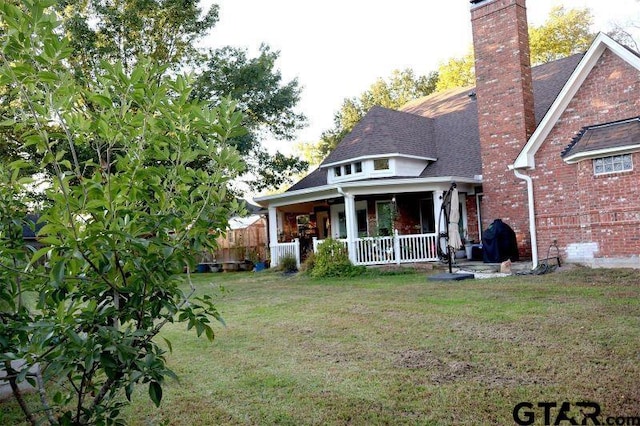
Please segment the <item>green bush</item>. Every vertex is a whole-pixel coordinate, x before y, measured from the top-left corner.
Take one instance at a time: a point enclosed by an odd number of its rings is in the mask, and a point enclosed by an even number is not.
[[[309,274],[314,277],[350,277],[362,274],[366,268],[354,266],[348,258],[347,250],[343,243],[332,239],[328,239],[318,246],[318,251],[315,256],[315,264]]]
[[[307,257],[302,264],[300,269],[302,273],[310,274],[313,269],[314,269],[316,261],[316,256],[314,252],[310,252],[307,256]]]
[[[279,262],[280,269],[284,271],[285,272],[294,272],[298,270],[296,257],[292,255],[287,255],[280,257]]]

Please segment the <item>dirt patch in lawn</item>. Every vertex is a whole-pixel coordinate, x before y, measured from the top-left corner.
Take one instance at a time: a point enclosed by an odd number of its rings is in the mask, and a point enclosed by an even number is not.
[[[527,384],[539,384],[541,380],[532,378],[514,371],[501,371],[500,369],[462,360],[442,359],[429,350],[419,349],[411,349],[395,352],[394,366],[398,368],[405,368],[415,370],[422,370],[427,374],[417,374],[416,379],[424,384],[428,381],[432,384],[447,384],[462,381],[472,381],[480,383],[488,387],[513,386],[519,386]]]
[[[414,369],[439,369],[443,366],[443,362],[439,359],[429,350],[417,350],[409,349],[411,350],[400,351],[396,352],[396,357],[394,363],[395,367]]]

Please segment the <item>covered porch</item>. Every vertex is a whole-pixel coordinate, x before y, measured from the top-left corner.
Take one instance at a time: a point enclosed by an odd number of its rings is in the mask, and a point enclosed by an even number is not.
[[[441,213],[443,195],[451,185],[451,179],[440,179],[429,182],[403,181],[399,179],[394,182],[355,182],[350,185],[328,185],[311,190],[286,192],[281,194],[257,198],[257,202],[269,209],[269,240],[271,265],[276,267],[284,256],[295,256],[298,266],[328,238],[340,240],[345,244],[351,261],[357,265],[380,265],[436,261],[439,257],[438,247],[446,251],[445,243],[439,233],[445,229],[444,218]],[[460,197],[460,212],[459,230],[467,242],[480,240],[478,207],[481,197],[477,181],[465,182],[457,181]]]

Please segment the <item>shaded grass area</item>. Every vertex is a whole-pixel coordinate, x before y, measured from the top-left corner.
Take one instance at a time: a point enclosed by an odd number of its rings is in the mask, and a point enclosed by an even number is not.
[[[216,294],[227,327],[218,327],[214,344],[184,331],[184,325],[169,325],[162,334],[174,344],[169,366],[181,377],[180,382],[166,382],[161,408],[155,409],[141,388],[126,416],[132,425],[164,424],[179,425],[206,424],[427,424],[513,424],[512,409],[518,402],[563,401],[593,401],[600,404],[605,416],[640,416],[640,271],[574,269],[542,276],[527,276],[443,283],[427,281],[424,273],[397,275],[370,274],[361,278],[322,280],[299,276],[285,276],[272,272],[197,275],[198,293]],[[543,412],[539,410],[536,424],[541,424]],[[12,404],[3,403],[3,411]]]

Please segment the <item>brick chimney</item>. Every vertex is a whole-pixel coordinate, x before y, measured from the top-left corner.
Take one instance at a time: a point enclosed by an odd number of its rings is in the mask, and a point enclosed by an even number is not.
[[[515,230],[521,257],[529,257],[531,253],[528,223],[528,208],[525,182],[516,178],[509,168],[535,129],[535,121],[528,32],[525,0],[471,0],[471,13],[475,59],[477,103],[483,179],[482,224],[484,230],[495,219],[500,218]]]

